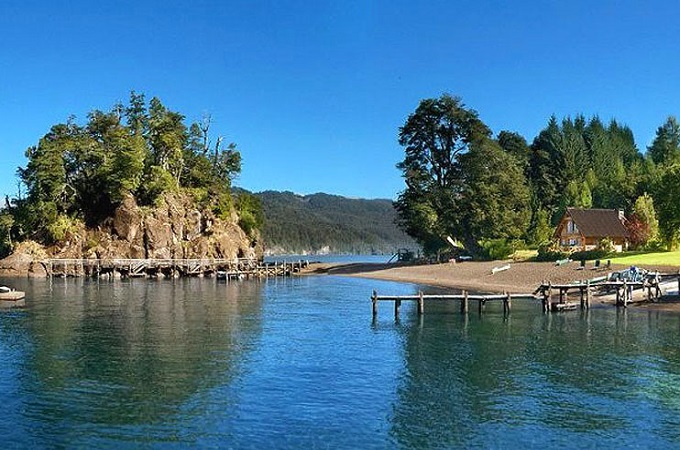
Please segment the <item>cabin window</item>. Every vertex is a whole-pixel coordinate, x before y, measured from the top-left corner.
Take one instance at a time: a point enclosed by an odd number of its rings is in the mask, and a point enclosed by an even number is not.
[[[575,223],[571,220],[570,219],[567,223],[567,231],[570,233],[574,233],[578,232],[578,230]]]
[[[577,240],[572,238],[573,239],[569,239],[569,246],[574,246],[578,244],[578,241]]]

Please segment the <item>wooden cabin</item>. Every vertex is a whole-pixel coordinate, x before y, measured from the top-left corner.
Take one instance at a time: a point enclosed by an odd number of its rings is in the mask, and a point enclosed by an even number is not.
[[[554,233],[554,237],[558,239],[563,250],[571,251],[590,250],[595,249],[603,238],[609,238],[613,243],[616,251],[620,252],[628,248],[629,233],[625,226],[625,218],[622,210],[608,209],[567,208]]]

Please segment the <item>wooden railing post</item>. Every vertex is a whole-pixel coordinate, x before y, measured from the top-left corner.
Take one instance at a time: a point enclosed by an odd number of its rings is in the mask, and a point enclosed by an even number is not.
[[[377,291],[373,289],[372,298],[372,312],[373,318],[376,318],[378,313],[378,303],[377,296],[378,298]]]

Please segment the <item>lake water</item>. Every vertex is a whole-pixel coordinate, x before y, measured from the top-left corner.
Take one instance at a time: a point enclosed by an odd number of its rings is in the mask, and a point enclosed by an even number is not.
[[[25,309],[0,311],[0,394],[3,416],[0,426],[1,447],[60,448],[170,448],[174,447],[281,448],[669,448],[680,446],[680,314],[596,308],[587,313],[576,312],[542,315],[539,304],[515,301],[510,318],[504,320],[501,305],[488,305],[484,314],[459,315],[457,303],[426,305],[425,316],[418,317],[413,303],[403,303],[400,322],[395,322],[391,303],[382,303],[377,321],[371,321],[371,289],[387,294],[416,293],[415,285],[328,276],[225,283],[210,279],[145,280],[3,280],[28,293]]]

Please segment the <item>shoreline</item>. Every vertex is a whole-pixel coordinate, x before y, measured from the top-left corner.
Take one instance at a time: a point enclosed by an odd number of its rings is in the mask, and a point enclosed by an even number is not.
[[[473,261],[458,263],[447,263],[424,265],[410,265],[367,263],[312,263],[305,273],[310,274],[322,274],[354,277],[417,284],[443,288],[472,291],[481,293],[498,294],[502,293],[525,294],[534,292],[539,285],[548,281],[556,284],[576,282],[603,276],[611,272],[629,268],[624,265],[612,265],[611,268],[594,270],[590,268],[581,269],[578,261],[558,266],[550,262]],[[659,303],[634,303],[636,308],[664,311],[680,312],[680,302],[666,300]],[[642,267],[652,271],[657,270],[662,273],[678,272],[678,267],[660,266],[658,267]],[[492,269],[510,264],[509,270],[493,273]],[[602,299],[602,303],[609,304],[614,302]]]

